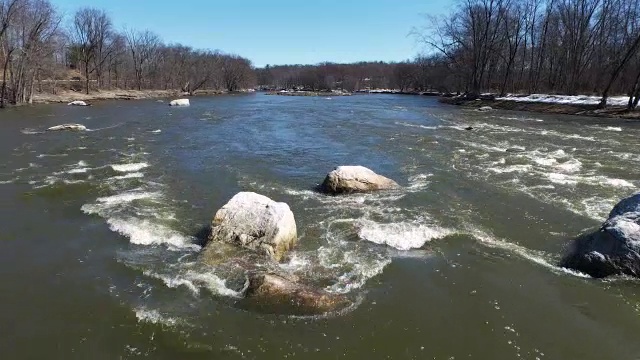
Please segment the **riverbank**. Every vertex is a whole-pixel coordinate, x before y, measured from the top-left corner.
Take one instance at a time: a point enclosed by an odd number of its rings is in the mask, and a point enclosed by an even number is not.
[[[89,95],[82,92],[66,91],[60,91],[55,94],[47,93],[43,93],[35,94],[33,98],[33,103],[68,103],[74,101],[90,101],[113,100],[139,100],[144,99],[167,98],[184,97],[189,95],[181,91],[173,90],[102,90],[91,92]],[[201,90],[195,92],[193,96],[212,95],[217,95],[226,93],[227,92],[216,90]]]
[[[471,108],[492,107],[490,108],[497,109],[545,113],[599,117],[618,118],[636,120],[640,120],[640,111],[637,110],[631,111],[622,106],[609,106],[603,109],[594,104],[570,104],[550,103],[504,100],[479,99],[473,100],[463,99],[454,97],[440,97],[439,102],[447,104]]]

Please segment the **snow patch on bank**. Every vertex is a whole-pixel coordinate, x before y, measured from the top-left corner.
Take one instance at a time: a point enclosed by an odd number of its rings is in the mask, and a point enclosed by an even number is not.
[[[504,97],[499,97],[495,100],[503,101],[526,102],[560,104],[583,105],[598,105],[601,100],[601,96],[574,95],[576,96],[564,95],[538,94],[533,94],[526,96],[514,95],[510,94]],[[625,96],[615,96],[608,98],[607,104],[613,106],[627,106],[629,98]]]

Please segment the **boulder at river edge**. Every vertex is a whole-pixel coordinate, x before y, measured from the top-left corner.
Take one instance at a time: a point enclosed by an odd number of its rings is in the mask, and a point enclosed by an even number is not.
[[[66,105],[73,106],[90,106],[86,102],[78,100],[70,102]]]
[[[598,231],[578,237],[571,245],[568,252],[561,261],[560,266],[576,270],[598,278],[614,275],[625,275],[640,277],[640,192],[619,202],[613,209],[606,220]]]
[[[51,131],[62,131],[66,130],[71,131],[85,131],[86,129],[87,128],[83,125],[79,124],[61,124],[63,125],[59,125],[51,127],[46,130]]]
[[[210,242],[204,251],[215,251],[215,247],[220,243],[232,244],[270,256],[274,261],[280,261],[288,250],[292,248],[297,241],[297,230],[294,216],[287,204],[274,201],[265,196],[251,192],[241,192],[236,195],[216,213],[212,223]]]
[[[171,106],[189,106],[190,104],[190,103],[189,99],[183,98],[184,99],[179,99],[173,100],[168,104]]]
[[[267,273],[257,273],[249,276],[249,283],[246,293],[247,298],[254,300],[258,307],[268,310],[280,313],[294,313],[300,315],[315,315],[324,313],[346,307],[350,303],[346,296],[339,294],[334,294],[307,286],[296,282],[279,275]]]
[[[400,187],[395,181],[380,175],[365,167],[359,166],[339,166],[328,174],[320,187],[321,192],[332,194],[339,194],[357,192],[367,192],[379,190],[394,189]]]

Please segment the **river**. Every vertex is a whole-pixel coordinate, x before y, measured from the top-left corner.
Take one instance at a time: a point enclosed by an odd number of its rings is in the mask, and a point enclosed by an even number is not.
[[[428,97],[391,95],[362,95],[347,97],[287,97],[255,94],[192,98],[190,107],[174,108],[153,100],[100,102],[90,108],[48,104],[1,111],[0,231],[0,348],[5,359],[242,359],[609,359],[636,359],[640,354],[640,299],[637,280],[622,278],[596,280],[555,266],[570,238],[598,226],[618,200],[634,192],[640,184],[640,124],[618,120],[503,111],[480,112],[441,104]],[[202,230],[221,206],[239,191],[254,191],[289,204],[296,217],[300,243],[280,268],[304,276],[326,291],[348,295],[354,304],[345,310],[314,317],[264,313],[247,308],[239,298],[237,275],[228,269],[204,266],[199,260]],[[329,197],[314,192],[314,188],[336,165],[364,165],[399,182],[403,189],[372,194]],[[48,127],[64,123],[86,124],[87,132],[45,132]]]

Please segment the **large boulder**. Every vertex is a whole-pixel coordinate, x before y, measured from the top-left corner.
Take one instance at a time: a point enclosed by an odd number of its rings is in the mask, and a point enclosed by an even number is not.
[[[320,191],[330,194],[339,194],[357,192],[367,192],[379,190],[394,189],[400,187],[396,182],[383,176],[377,174],[368,168],[360,166],[339,166],[328,174],[320,187]]]
[[[567,253],[561,261],[560,266],[576,270],[598,278],[614,275],[625,275],[640,277],[640,192],[619,202],[613,209],[599,230],[579,237],[572,243]]]
[[[284,276],[271,273],[255,273],[249,275],[249,283],[245,295],[253,304],[253,305],[263,311],[278,313],[290,313],[300,315],[313,315],[322,314],[340,309],[349,305],[350,303],[346,296],[339,294],[334,294],[299,283],[294,279],[289,279]]]
[[[190,104],[190,103],[189,99],[183,98],[184,99],[179,99],[173,100],[168,104],[171,106],[189,106]]]
[[[60,124],[62,125],[57,125],[49,128],[46,130],[51,131],[62,131],[66,130],[71,131],[85,131],[86,129],[87,128],[83,125],[79,124]]]
[[[216,252],[220,243],[231,244],[270,256],[274,261],[280,261],[288,250],[292,248],[297,241],[297,230],[294,216],[287,204],[276,202],[265,196],[250,192],[241,192],[236,195],[216,213],[212,223],[211,233],[209,237],[210,242],[204,252]]]

